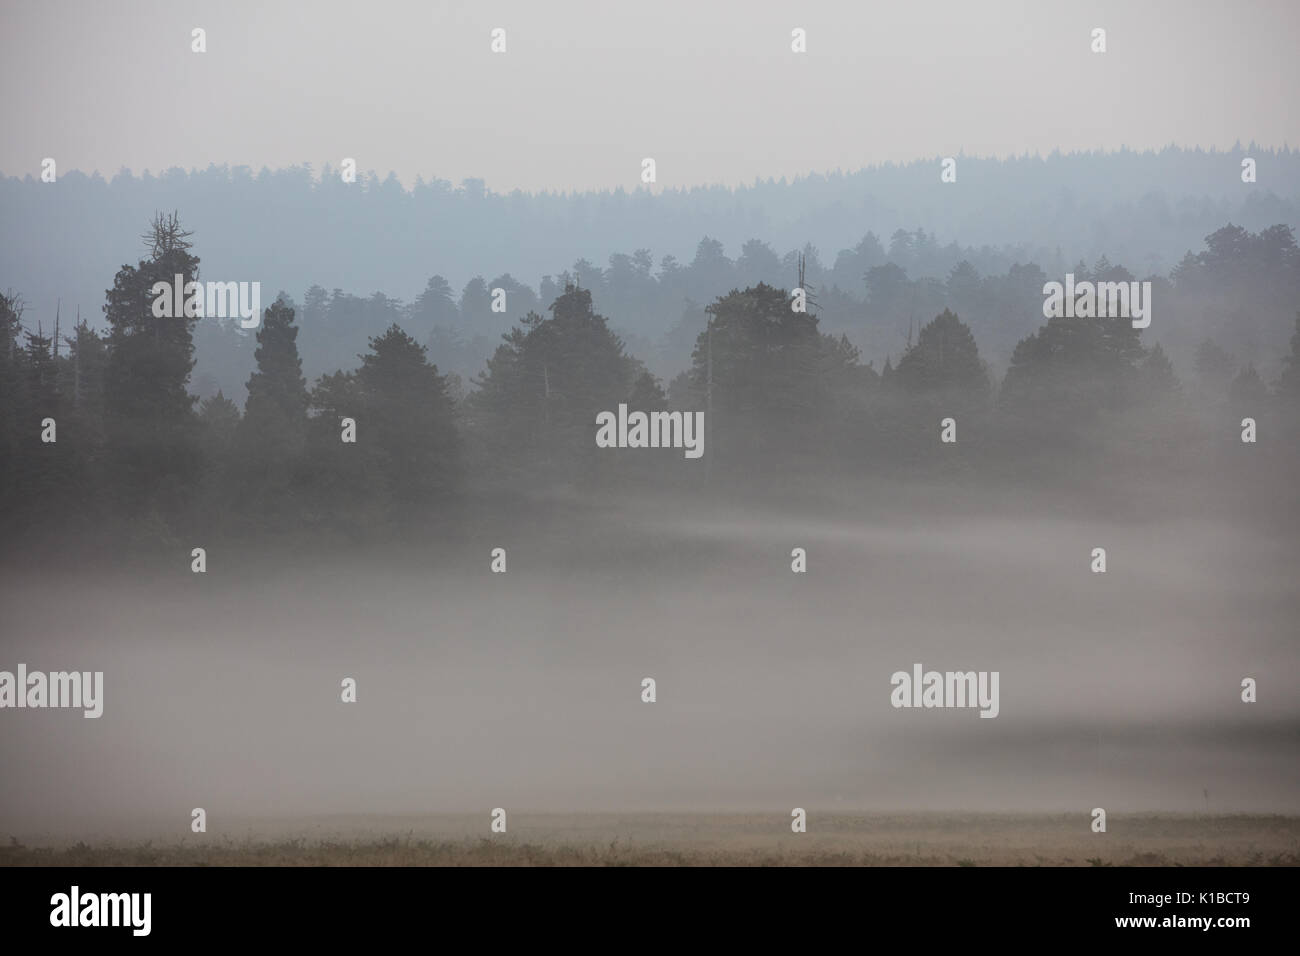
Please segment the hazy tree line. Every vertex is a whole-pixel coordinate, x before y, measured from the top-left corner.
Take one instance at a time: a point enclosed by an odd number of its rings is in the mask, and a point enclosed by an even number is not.
[[[1092,264],[1104,254],[1142,275],[1167,273],[1208,234],[1229,221],[1255,233],[1277,222],[1300,226],[1300,151],[1248,146],[1223,152],[1169,148],[1157,151],[1087,152],[997,160],[957,155],[957,183],[940,183],[940,158],[722,187],[677,188],[673,166],[661,161],[654,193],[638,187],[639,165],[629,167],[629,189],[568,193],[493,192],[481,180],[420,180],[405,187],[394,177],[374,174],[361,155],[357,182],[342,182],[337,165],[273,170],[214,165],[202,170],[84,173],[59,167],[57,183],[40,182],[37,175],[0,177],[0,260],[43,316],[57,299],[97,315],[103,276],[120,266],[121,238],[157,209],[181,209],[205,245],[205,267],[212,279],[260,280],[264,286],[301,292],[317,281],[365,296],[376,290],[412,303],[433,271],[445,276],[457,299],[476,273],[488,281],[509,273],[549,302],[538,281],[564,264],[586,258],[605,271],[624,269],[606,290],[581,277],[622,331],[654,340],[683,314],[685,295],[700,309],[734,285],[793,283],[792,270],[717,281],[662,283],[666,294],[649,306],[624,291],[642,270],[636,263],[606,264],[610,251],[635,259],[637,247],[653,251],[655,272],[689,268],[702,236],[718,241],[735,263],[754,236],[768,243],[781,259],[814,236],[822,251],[818,288],[862,300],[864,271],[884,262],[870,240],[855,260],[840,261],[839,250],[855,250],[869,222],[886,257],[914,280],[945,280],[963,259],[982,277],[1003,276],[1017,263],[1036,263],[1053,275],[1083,258]],[[920,226],[928,236],[961,237],[965,244],[893,241],[899,229],[915,237]],[[1247,155],[1258,163],[1258,182],[1242,183],[1240,162]],[[503,328],[479,328],[491,347]],[[827,320],[841,321],[841,310],[826,303]],[[409,328],[422,342],[429,331]]]
[[[728,290],[766,284],[783,289],[793,286],[802,260],[806,284],[815,291],[822,330],[849,337],[879,368],[888,357],[896,361],[923,323],[946,309],[957,313],[978,336],[984,356],[1001,375],[1019,342],[1041,325],[1042,284],[1071,272],[1079,280],[1150,280],[1162,343],[1176,365],[1190,367],[1201,344],[1209,337],[1266,376],[1277,376],[1295,301],[1300,301],[1300,254],[1289,226],[1275,225],[1255,233],[1231,224],[1208,235],[1199,254],[1188,251],[1168,276],[1134,273],[1103,256],[1093,263],[1013,263],[1003,273],[985,274],[964,255],[973,251],[955,244],[941,245],[925,231],[896,231],[886,244],[871,232],[827,266],[811,244],[780,256],[759,239],[746,242],[733,260],[718,241],[705,238],[688,264],[666,256],[657,267],[648,249],[611,255],[605,269],[583,260],[532,288],[507,274],[473,278],[457,291],[442,275],[434,275],[415,299],[406,303],[377,292],[365,298],[315,285],[308,289],[297,317],[309,332],[300,348],[308,377],[348,365],[371,337],[396,322],[437,356],[440,369],[453,375],[453,391],[463,390],[493,352],[500,337],[530,312],[542,311],[571,283],[591,291],[596,308],[610,317],[615,331],[656,376],[671,377],[687,364],[707,320],[706,306]],[[199,362],[192,389],[205,398],[220,389],[238,400],[253,368],[253,341],[233,323],[209,322],[196,330]],[[940,263],[952,263],[939,279],[915,275]],[[493,289],[505,292],[505,312],[492,311]]]
[[[1174,440],[1208,426],[1235,441],[1238,415],[1294,429],[1300,404],[1300,312],[1286,350],[1271,381],[1210,338],[1199,343],[1186,377],[1125,318],[1041,320],[1041,282],[1025,282],[1025,332],[1012,350],[1005,375],[995,374],[961,308],[995,293],[996,285],[959,266],[932,298],[907,301],[915,333],[877,368],[847,334],[828,334],[818,310],[792,311],[790,291],[762,281],[761,243],[725,267],[733,287],[705,303],[684,369],[666,382],[654,375],[597,310],[594,274],[568,273],[531,298],[527,288],[511,290],[529,305],[468,382],[439,370],[466,309],[487,290],[473,283],[459,298],[437,277],[409,309],[309,289],[301,312],[308,327],[345,322],[355,305],[369,310],[365,351],[310,381],[303,371],[299,308],[283,294],[266,310],[257,332],[243,409],[220,391],[201,400],[190,391],[197,339],[216,319],[154,317],[151,290],[154,282],[200,277],[192,238],[174,215],[156,217],[145,237],[147,257],[119,269],[106,295],[103,332],[82,319],[66,330],[32,322],[15,292],[0,298],[0,491],[6,535],[38,527],[86,528],[122,521],[134,536],[153,543],[197,526],[224,532],[311,531],[349,534],[419,528],[466,498],[567,484],[590,490],[641,482],[725,485],[783,471],[885,471],[944,463],[1020,460],[1115,439],[1130,420],[1157,421]],[[1249,289],[1254,301],[1279,299],[1298,268],[1294,239],[1284,226],[1256,234],[1230,226],[1210,235],[1204,252],[1184,258],[1164,290],[1224,309],[1232,289]],[[705,462],[686,461],[674,450],[610,452],[594,446],[595,415],[625,402],[633,409],[708,410]],[[901,268],[885,264],[865,270],[868,292],[891,304],[907,284]],[[1132,274],[1105,261],[1075,268],[1077,277],[1122,281]],[[653,283],[645,258],[615,259],[611,266]],[[958,445],[941,450],[938,423],[949,416],[959,424]],[[432,325],[426,344],[407,332],[399,320]],[[347,419],[354,423],[356,441],[345,441]]]

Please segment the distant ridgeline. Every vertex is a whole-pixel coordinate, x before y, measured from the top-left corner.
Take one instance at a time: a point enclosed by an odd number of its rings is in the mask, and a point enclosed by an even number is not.
[[[481,180],[419,182],[407,190],[394,178],[360,172],[355,183],[343,183],[335,168],[302,166],[274,171],[211,166],[206,170],[100,176],[60,168],[56,187],[42,181],[40,168],[0,179],[0,260],[6,268],[0,287],[18,289],[43,316],[59,299],[98,322],[105,280],[123,261],[124,245],[157,210],[177,210],[204,243],[207,278],[237,277],[300,296],[313,285],[414,302],[434,273],[445,277],[460,305],[475,307],[474,276],[500,287],[504,278],[533,290],[544,308],[563,287],[566,267],[621,329],[652,338],[673,327],[688,300],[701,307],[727,291],[763,281],[784,287],[794,283],[794,269],[780,258],[793,250],[807,251],[809,280],[821,293],[836,288],[851,301],[865,298],[864,273],[889,261],[911,277],[943,280],[964,260],[983,276],[1005,274],[1013,265],[1033,262],[1056,278],[1080,260],[1121,262],[1139,276],[1164,275],[1213,231],[1230,222],[1255,233],[1277,223],[1300,227],[1300,152],[1248,147],[1220,153],[1177,149],[986,159],[955,156],[955,182],[941,182],[941,158],[747,185],[679,189],[661,169],[656,196],[642,193],[633,171],[628,191],[569,194],[492,193]],[[471,313],[465,321],[492,340],[505,328]],[[749,239],[768,243],[777,256],[743,253]],[[1241,161],[1252,158],[1254,182],[1243,182]]]

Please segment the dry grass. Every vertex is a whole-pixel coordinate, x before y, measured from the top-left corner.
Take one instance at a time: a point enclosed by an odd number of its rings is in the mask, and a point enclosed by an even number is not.
[[[751,814],[705,815],[658,814],[573,816],[512,814],[510,833],[496,836],[468,835],[466,827],[487,830],[487,818],[431,818],[418,821],[400,836],[269,836],[191,835],[180,843],[89,844],[28,846],[15,839],[0,849],[0,866],[930,866],[1291,866],[1300,864],[1300,818],[1287,816],[1227,816],[1111,815],[1106,835],[1090,833],[1088,815],[898,814],[811,814],[807,834],[794,834],[779,816]],[[384,827],[385,820],[365,820],[366,831]]]

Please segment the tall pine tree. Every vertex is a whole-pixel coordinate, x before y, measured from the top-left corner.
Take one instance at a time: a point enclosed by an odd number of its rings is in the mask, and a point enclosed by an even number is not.
[[[308,395],[296,342],[298,333],[294,311],[282,297],[265,311],[262,325],[257,334],[256,367],[247,384],[248,394],[244,415],[237,428],[236,459],[242,504],[252,510],[291,521],[293,516],[289,501],[301,467],[306,443]]]
[[[109,324],[109,354],[104,383],[104,413],[111,493],[128,515],[157,510],[165,520],[178,514],[197,478],[201,462],[194,417],[195,397],[188,394],[187,383],[194,364],[192,332],[198,317],[184,315],[183,302],[173,303],[172,314],[157,315],[155,283],[172,287],[179,275],[182,286],[198,279],[199,258],[191,253],[190,233],[183,231],[175,214],[156,216],[144,237],[150,257],[119,269],[103,310]]]

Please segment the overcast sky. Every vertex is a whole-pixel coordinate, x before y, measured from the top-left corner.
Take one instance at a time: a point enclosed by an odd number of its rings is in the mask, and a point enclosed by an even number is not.
[[[806,2],[647,0],[638,3],[369,0],[365,2],[5,0],[0,8],[1,173],[38,176],[42,157],[55,157],[59,170],[140,171],[221,163],[278,166],[356,158],[360,170],[395,171],[401,179],[480,177],[496,191],[637,187],[642,157],[655,157],[660,187],[739,182],[923,157],[1131,147],[1300,144],[1300,112],[1295,105],[1300,3],[1127,0],[1123,2]],[[192,28],[207,29],[207,53],[190,52]],[[1107,29],[1107,53],[1090,52],[1092,28]],[[791,53],[791,29],[806,29],[808,53]],[[490,53],[490,31],[506,29],[507,53]]]

